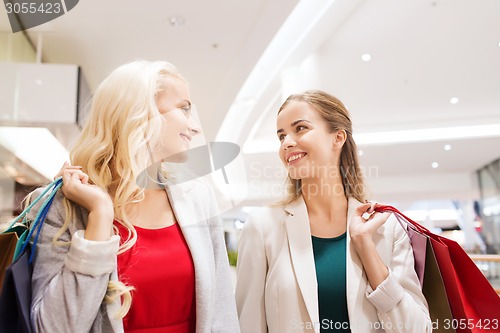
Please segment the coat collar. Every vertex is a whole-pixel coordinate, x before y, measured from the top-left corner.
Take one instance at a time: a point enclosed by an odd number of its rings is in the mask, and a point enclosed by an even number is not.
[[[285,224],[288,237],[289,247],[293,266],[298,285],[304,300],[311,322],[319,322],[318,290],[316,274],[309,219],[306,205],[301,195],[297,200],[284,206],[283,208],[286,214]],[[363,271],[361,261],[354,248],[351,248],[350,243],[349,227],[347,229],[346,269],[348,278],[346,278],[347,300],[349,313],[354,313],[357,291],[362,285],[362,279]],[[348,202],[347,221],[347,227],[348,227],[355,211],[362,203],[353,198],[349,198]],[[315,326],[315,331],[319,333],[319,329]]]

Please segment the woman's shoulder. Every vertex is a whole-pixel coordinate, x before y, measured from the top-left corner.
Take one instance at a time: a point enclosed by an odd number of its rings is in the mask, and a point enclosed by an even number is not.
[[[273,229],[277,229],[284,221],[286,217],[286,214],[283,206],[277,205],[267,205],[253,208],[250,210],[246,219],[245,224],[249,225],[253,225],[267,232],[271,232]]]
[[[387,220],[381,227],[378,232],[384,234],[386,240],[391,240],[392,243],[398,242],[400,240],[405,237],[406,231],[406,226],[404,222],[400,223],[395,215],[391,213]]]
[[[49,224],[55,227],[60,227],[63,225],[66,214],[66,210],[64,202],[65,197],[61,189],[59,189],[54,197],[46,215],[45,224]],[[47,187],[48,186],[42,186],[32,191],[27,197],[27,201],[26,205],[33,202],[39,198],[38,202],[36,202],[27,214],[27,218],[30,220],[34,220],[42,207],[49,197],[49,193],[43,194]],[[76,208],[72,210],[74,214],[73,219],[79,222],[83,225],[85,216],[82,208],[69,202],[70,205]]]
[[[249,212],[249,217],[256,218],[271,218],[281,216],[284,214],[284,207],[281,205],[262,205],[264,206],[260,206],[252,208]]]
[[[28,218],[34,218],[41,208],[44,203],[48,200],[50,193],[44,193],[46,190],[48,185],[42,186],[37,188],[27,195],[25,205],[26,207],[31,204],[34,203],[28,214]],[[63,203],[64,196],[61,190],[58,190],[53,199],[50,207],[49,212],[56,210],[59,211],[62,207],[64,210]]]

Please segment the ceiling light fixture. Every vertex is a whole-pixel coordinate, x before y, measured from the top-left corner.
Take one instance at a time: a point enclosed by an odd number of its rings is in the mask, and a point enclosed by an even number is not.
[[[450,146],[452,145],[447,144],[445,145],[444,146],[444,150],[446,151],[450,151],[452,147]]]
[[[173,27],[179,27],[184,25],[185,24],[185,20],[183,17],[179,16],[172,16],[168,18],[168,20],[169,24]]]
[[[498,124],[492,124],[468,126],[447,127],[439,128],[428,128],[404,130],[381,132],[363,133],[353,135],[357,145],[373,145],[403,143],[437,141],[455,139],[468,139],[475,138],[496,137],[500,137],[500,123]]]
[[[438,168],[439,167],[439,163],[438,162],[434,162],[431,164],[432,168]]]
[[[367,53],[366,53],[362,55],[361,58],[364,62],[367,62],[371,60],[371,55]]]
[[[453,104],[457,104],[459,101],[460,100],[456,97],[452,97],[451,99],[450,97],[450,103]]]
[[[357,146],[381,145],[390,144],[398,144],[405,143],[438,141],[458,139],[470,139],[492,137],[500,137],[500,123],[498,124],[493,124],[469,126],[463,126],[439,128],[429,128],[405,130],[354,134],[354,138]],[[261,140],[248,141],[245,146],[244,153],[254,153],[277,152],[277,140]]]

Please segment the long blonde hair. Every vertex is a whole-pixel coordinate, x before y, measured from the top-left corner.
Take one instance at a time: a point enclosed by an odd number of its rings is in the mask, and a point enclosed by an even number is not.
[[[153,62],[138,60],[121,66],[114,70],[98,87],[93,97],[90,112],[80,135],[70,153],[71,165],[82,165],[82,171],[89,176],[89,183],[94,184],[107,191],[113,200],[116,221],[125,227],[128,232],[127,238],[120,246],[118,254],[122,253],[134,245],[138,237],[125,209],[128,204],[141,201],[144,197],[144,189],[137,184],[138,175],[154,162],[151,153],[161,143],[159,139],[164,125],[156,104],[156,97],[165,87],[169,78],[177,78],[186,81],[171,63],[160,61]],[[119,316],[124,317],[130,307],[132,287],[126,286],[120,282],[110,281],[106,298],[109,302],[118,297],[123,297],[123,304]],[[54,239],[56,243],[59,236],[68,228],[75,209],[69,200],[63,199],[66,210],[65,223]],[[118,234],[116,227],[113,231]]]
[[[278,114],[292,101],[302,101],[308,103],[324,119],[328,126],[330,133],[342,130],[346,132],[347,136],[346,140],[342,148],[339,165],[345,197],[353,197],[361,202],[365,202],[366,191],[358,158],[357,147],[352,135],[352,123],[349,116],[349,112],[341,101],[335,97],[323,91],[317,90],[310,90],[300,94],[290,95],[280,107]],[[284,204],[291,203],[302,195],[302,184],[300,179],[293,179],[287,176],[287,197],[280,203]]]

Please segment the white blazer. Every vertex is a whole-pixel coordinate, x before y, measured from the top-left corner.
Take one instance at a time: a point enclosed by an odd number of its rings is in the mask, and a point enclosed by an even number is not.
[[[290,204],[278,207],[264,207],[252,211],[245,224],[239,244],[236,297],[241,333],[251,333],[320,332],[320,328],[333,327],[334,323],[319,320],[318,291],[309,220],[306,206],[302,197]],[[392,332],[406,332],[423,333],[432,331],[427,303],[422,293],[418,279],[414,269],[414,259],[410,243],[404,231],[395,218],[391,217],[373,236],[378,253],[385,265],[389,268],[390,275],[373,291],[370,287],[360,259],[355,250],[351,245],[349,231],[347,235],[346,265],[347,301],[350,327],[352,333]],[[348,208],[348,227],[355,210],[361,203],[350,197]]]

